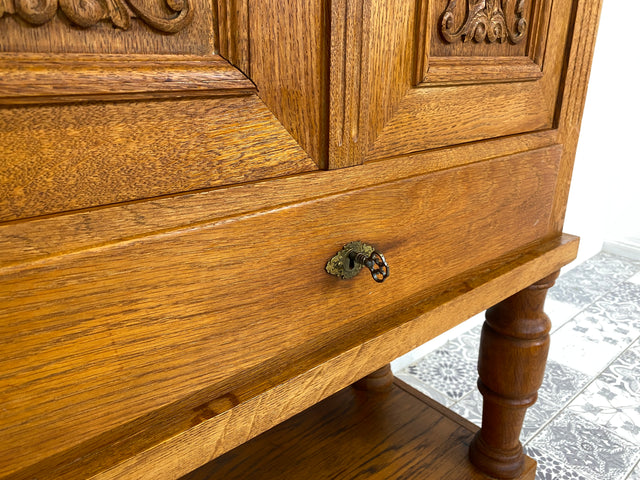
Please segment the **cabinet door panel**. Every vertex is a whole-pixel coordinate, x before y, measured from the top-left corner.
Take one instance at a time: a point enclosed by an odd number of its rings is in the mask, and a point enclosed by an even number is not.
[[[330,131],[330,160],[334,156],[333,166],[342,166],[439,147],[503,136],[553,128],[567,36],[570,26],[572,0],[469,0],[453,2],[448,0],[374,1],[363,9],[362,42],[344,42],[347,57],[359,57],[363,65],[358,84],[363,86],[340,99],[343,104],[357,105],[361,108],[341,108],[347,112],[356,112],[350,121],[359,127],[352,129],[346,145],[344,131]],[[356,3],[361,0],[343,0],[347,3]]]

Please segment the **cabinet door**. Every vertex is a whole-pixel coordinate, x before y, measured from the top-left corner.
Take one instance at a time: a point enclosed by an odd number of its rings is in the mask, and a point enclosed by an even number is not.
[[[224,39],[219,36],[218,21],[225,20],[208,0],[151,0],[143,1],[129,0],[4,0],[0,2],[0,142],[2,149],[0,168],[0,222],[138,200],[305,172],[317,168],[256,94],[255,84],[217,53]]]
[[[351,143],[365,142],[359,149],[346,148],[342,132],[331,132],[331,152],[337,165],[346,165],[434,148],[491,138],[553,128],[565,48],[570,27],[572,2],[568,0],[418,0],[414,2],[395,0],[364,2],[357,0],[343,0],[344,5],[361,3],[363,21],[352,27],[359,31],[349,36],[349,30],[332,28],[332,38],[345,44],[346,58],[359,57],[362,63],[361,76],[351,94],[339,99],[347,104],[356,102],[361,108],[345,109],[359,115],[350,119],[353,125],[347,140]],[[336,81],[342,76],[332,71],[332,79]],[[338,101],[331,106],[339,111]],[[359,35],[361,40],[349,41]]]
[[[225,24],[232,34],[226,48],[232,63],[242,65],[257,86],[260,96],[299,143],[321,167],[336,168],[424,150],[504,136],[553,128],[567,39],[571,29],[574,0],[341,0],[309,2],[302,0],[224,0],[229,9],[241,23]]]

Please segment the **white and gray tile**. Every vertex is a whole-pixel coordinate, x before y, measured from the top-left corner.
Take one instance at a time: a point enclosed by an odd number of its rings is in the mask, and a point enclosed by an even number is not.
[[[476,362],[468,360],[470,346],[464,341],[460,342],[450,342],[398,373],[399,377],[424,392],[433,391],[444,394],[447,398],[433,398],[440,403],[449,406],[463,397],[476,388],[477,380],[477,373]],[[417,386],[421,384],[421,388]]]
[[[482,403],[483,401],[482,396],[476,388],[470,392],[460,400],[449,407],[450,409],[478,426],[481,426],[482,420]]]
[[[394,374],[396,377],[408,384],[417,390],[421,392],[442,405],[449,408],[452,406],[455,401],[447,396],[446,394],[437,390],[427,383],[421,380],[408,369],[412,366]]]
[[[530,447],[525,447],[525,453],[529,456],[537,461],[536,480],[590,480],[558,460],[548,453],[538,448]]]
[[[604,427],[592,423],[580,416],[568,411],[563,411],[550,423],[530,442],[529,446],[547,452],[570,469],[581,474],[589,480],[624,480],[630,472],[640,457],[640,447],[620,437]]]
[[[542,385],[538,393],[540,397],[545,398],[561,406],[563,406],[586,386],[590,380],[589,376],[579,371],[549,359],[546,366],[545,374]]]
[[[598,374],[615,358],[626,349],[637,336],[636,332],[627,324],[611,317],[610,313],[594,309],[590,307],[565,324],[552,335],[549,357],[550,359],[591,376]]]
[[[638,464],[627,478],[627,480],[640,480],[640,464]]]
[[[640,285],[629,282],[622,282],[587,308],[586,312],[595,316],[602,317],[614,322],[632,336],[636,336],[640,335]]]
[[[600,379],[614,388],[636,398],[640,398],[640,340],[636,340],[634,344],[628,349],[618,358],[601,374]]]
[[[559,277],[554,287],[549,290],[545,309],[553,321],[552,331],[554,331],[586,307],[619,284],[633,277],[640,269],[640,262],[635,261],[607,253],[602,252]]]
[[[640,342],[636,341],[631,347],[610,364],[594,382],[571,403],[570,410],[593,422],[606,427],[623,438],[640,445]]]
[[[614,432],[621,437],[640,445],[640,397],[630,395],[626,392],[612,388],[606,383],[600,380],[596,380],[569,405],[569,410],[598,425],[603,426]]]

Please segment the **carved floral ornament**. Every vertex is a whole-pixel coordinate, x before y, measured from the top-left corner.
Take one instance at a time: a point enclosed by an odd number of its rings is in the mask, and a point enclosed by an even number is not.
[[[466,0],[467,6],[467,16],[462,25],[456,31],[455,26],[457,22],[454,11],[456,4],[456,0],[449,0],[447,7],[441,18],[440,31],[445,40],[452,44],[459,41],[466,42],[472,39],[476,42],[488,41],[490,43],[501,42],[508,40],[515,44],[519,43],[526,35],[527,21],[524,17],[525,7],[525,0],[516,0],[515,5],[516,20],[514,29],[510,29],[504,12],[508,9],[508,0]]]
[[[162,32],[173,33],[180,31],[191,22],[193,15],[192,0],[162,0],[168,12],[166,18],[154,14],[143,6],[145,0],[0,0],[0,18],[5,14],[16,14],[24,21],[34,25],[41,25],[51,21],[59,9],[74,25],[85,28],[92,26],[103,20],[109,21],[116,27],[126,30],[131,26],[132,12],[141,20],[148,25]],[[138,6],[138,1],[143,4]]]

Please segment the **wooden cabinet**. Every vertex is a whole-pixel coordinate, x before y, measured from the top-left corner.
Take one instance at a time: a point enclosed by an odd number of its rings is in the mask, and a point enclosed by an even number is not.
[[[520,302],[506,299],[553,273],[576,256],[577,240],[561,232],[600,3],[583,0],[344,0],[305,2],[297,0],[41,0],[0,0],[0,404],[0,479],[178,478],[324,399],[494,303],[502,305],[492,326],[520,339]],[[362,273],[350,281],[328,275],[324,265],[342,246],[355,239],[372,244],[388,258],[391,276],[379,285]],[[494,384],[484,379],[497,395],[517,397],[523,406],[538,387]],[[545,360],[525,352],[521,369],[535,371]]]

